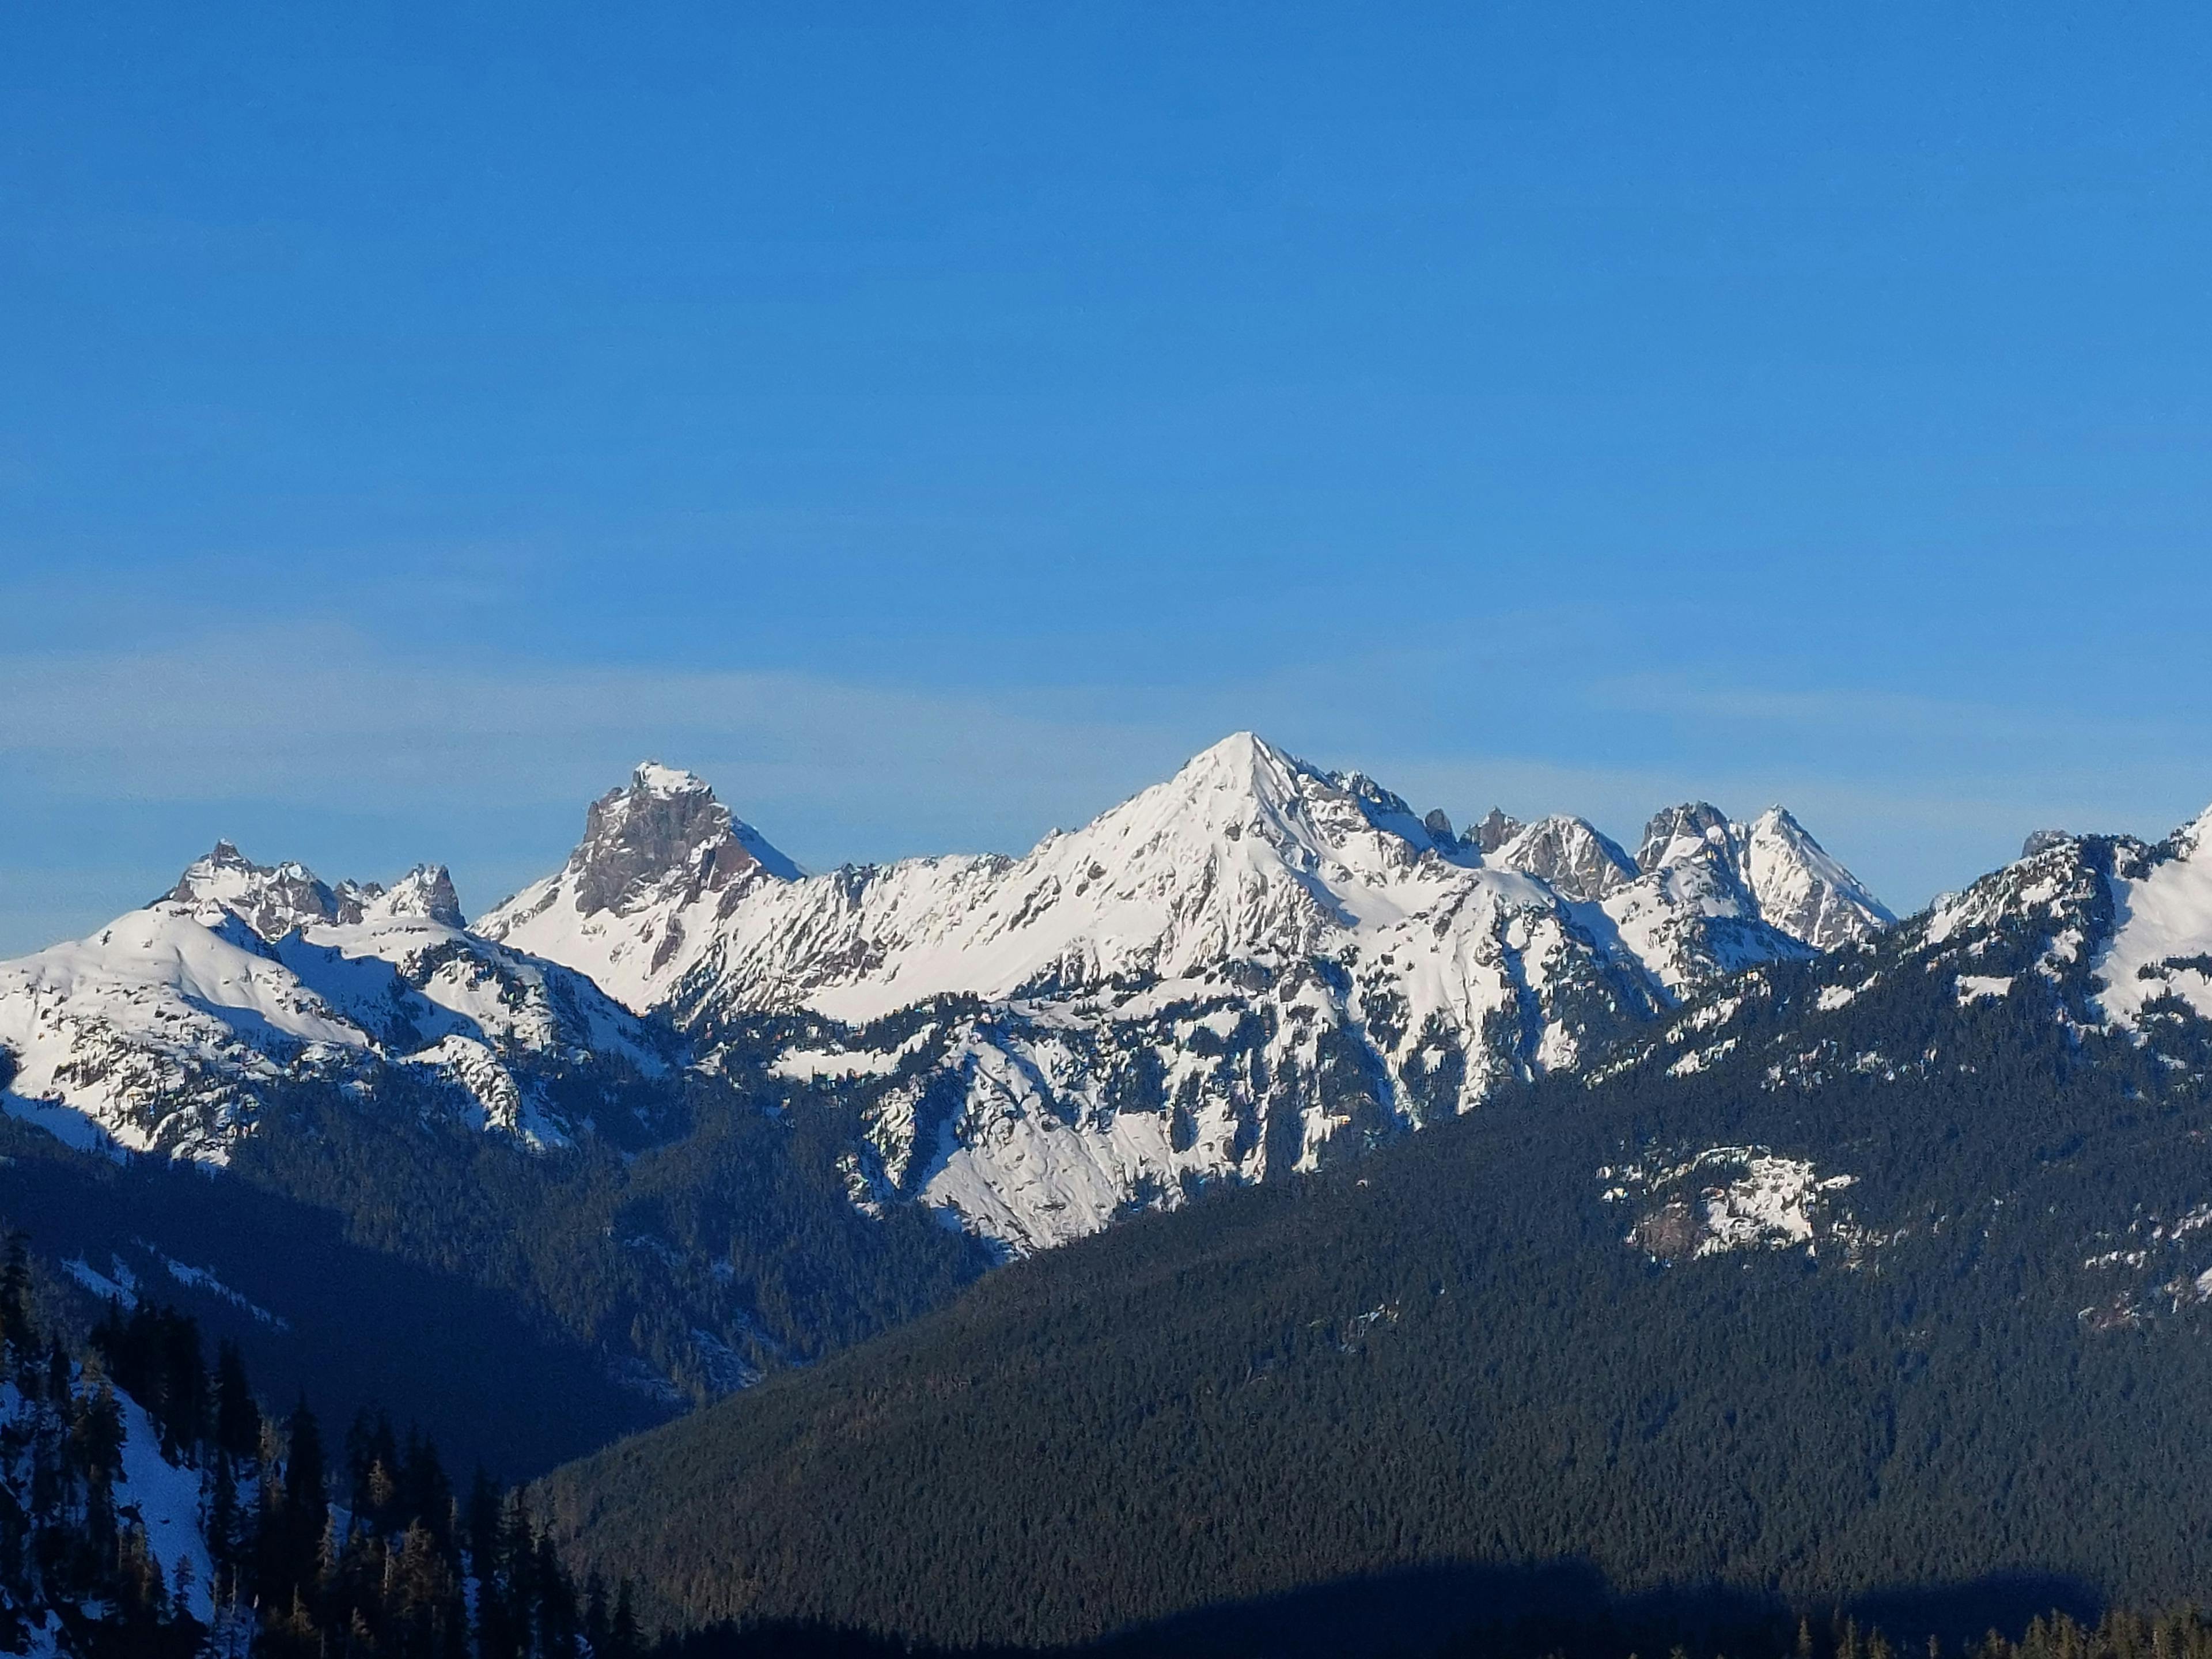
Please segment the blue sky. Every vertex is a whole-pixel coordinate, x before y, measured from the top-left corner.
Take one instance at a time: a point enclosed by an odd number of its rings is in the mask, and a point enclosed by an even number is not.
[[[1029,842],[1106,806],[1241,726],[1450,811],[1578,810],[1626,837],[1659,803],[1698,794],[1746,814],[1780,799],[1901,908],[2004,859],[2039,823],[2160,832],[2210,801],[2212,18],[2182,8],[1002,6],[11,8],[0,26],[0,948],[31,948],[143,900],[215,836],[362,878],[441,858],[480,908],[559,859],[592,796],[646,754],[705,772],[739,811],[808,864]]]

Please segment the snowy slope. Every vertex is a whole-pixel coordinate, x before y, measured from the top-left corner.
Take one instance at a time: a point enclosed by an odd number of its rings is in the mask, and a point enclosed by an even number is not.
[[[2147,1006],[2170,999],[2201,1018],[2212,1018],[2212,808],[2145,857],[2120,864],[2112,878],[2112,915],[2109,938],[2093,942],[2094,971],[2102,982],[2099,1006],[2116,1022],[2132,1028],[2140,1024]]]
[[[1846,1028],[1863,1030],[1871,1007],[1877,1028],[1931,1033],[1987,1017],[2054,1023],[2083,1065],[2118,1054],[2135,1064],[2147,1048],[2172,1073],[2203,1076],[2212,1052],[2212,810],[2154,847],[2128,836],[2033,835],[2020,858],[1875,938],[1818,958],[1809,978],[1786,990],[1764,969],[1717,985],[1656,1036],[1630,1045],[1595,1074],[1601,1078],[1649,1063],[1680,1077],[1746,1061],[1766,1069],[1763,1087],[1818,1087],[1841,1076],[1905,1080],[1948,1064],[1940,1040],[1892,1053],[1880,1042],[1844,1050],[1832,1033]],[[1765,1027],[1756,1048],[1743,1047],[1756,1024]]]
[[[590,806],[583,840],[560,872],[529,887],[477,920],[482,936],[574,967],[634,1010],[641,1012],[664,999],[738,904],[757,887],[799,879],[799,869],[749,825],[733,818],[702,780],[649,761],[638,766],[629,786],[611,791]]]
[[[255,866],[224,844],[191,867],[170,896],[118,918],[94,935],[0,965],[0,1040],[15,1062],[4,1104],[76,1145],[165,1152],[220,1163],[271,1089],[289,1079],[323,1077],[372,1091],[387,1067],[402,1067],[442,1087],[465,1117],[542,1144],[562,1140],[576,1128],[547,1107],[543,1079],[565,1070],[611,1066],[650,1076],[665,1070],[661,1042],[574,971],[495,945],[465,931],[443,869],[420,867],[392,888],[325,885],[299,866]]]
[[[591,872],[608,864],[605,819],[622,822],[652,787],[647,772],[595,807],[592,831],[563,870],[482,924],[534,950],[614,975],[626,999],[659,998],[678,1021],[704,1035],[760,1015],[814,1015],[856,1029],[782,1056],[777,1074],[795,1083],[825,1078],[867,1101],[868,1141],[854,1153],[854,1193],[864,1203],[919,1199],[1019,1249],[1091,1231],[1130,1202],[1173,1202],[1190,1183],[1306,1168],[1549,1073],[1579,1068],[1714,975],[1812,948],[1765,921],[1726,835],[1660,846],[1645,872],[1586,823],[1561,817],[1514,830],[1490,853],[1358,774],[1326,774],[1242,732],[1079,830],[1054,833],[1022,859],[986,855],[913,860],[799,879],[766,874],[729,882],[714,896],[696,872],[720,832],[703,786],[684,781],[689,815],[658,843],[662,864],[627,869],[619,897],[576,923]],[[659,963],[641,978],[632,970],[648,948]]]

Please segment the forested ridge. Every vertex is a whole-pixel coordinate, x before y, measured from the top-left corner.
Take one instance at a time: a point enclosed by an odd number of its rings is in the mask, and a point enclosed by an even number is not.
[[[446,1444],[520,1479],[788,1364],[803,1364],[945,1300],[996,1259],[984,1246],[908,1209],[872,1218],[848,1203],[836,1160],[850,1127],[830,1097],[781,1117],[763,1114],[738,1049],[721,1076],[686,1075],[675,1139],[636,1148],[592,1139],[540,1152],[471,1132],[397,1094],[367,1109],[333,1089],[309,1085],[275,1090],[260,1132],[240,1141],[228,1169],[216,1174],[157,1159],[86,1156],[19,1120],[0,1115],[0,1223],[26,1230],[52,1267],[70,1259],[149,1279],[242,1346],[260,1375],[343,1419],[370,1400],[434,1427]]]
[[[799,1618],[945,1643],[1083,1641],[1189,1613],[1422,1567],[1522,1570],[1583,1562],[1622,1595],[1718,1586],[1817,1610],[1905,1587],[2024,1577],[2148,1607],[2198,1595],[2212,1557],[2212,1464],[2197,1426],[2212,1382],[2212,1309],[2191,1291],[2212,1159],[2200,1032],[2169,1032],[2163,1056],[2059,1019],[2070,988],[2040,976],[1968,1005],[1899,975],[1795,1043],[1801,1001],[1874,960],[1769,970],[1734,1052],[1684,1076],[1652,1065],[1600,1089],[1557,1083],[1335,1171],[1207,1200],[1005,1270],[934,1316],[558,1473],[542,1494],[574,1563],[639,1579],[651,1617],[672,1622]],[[1620,1191],[1621,1168],[1683,1167],[1705,1148],[1757,1146],[1829,1179],[1808,1243],[1692,1252],[1647,1248],[1661,1194]],[[1790,1036],[1796,1072],[1777,1077],[1767,1038]]]
[[[85,1659],[179,1659],[201,1654],[313,1659],[638,1659],[645,1650],[627,1588],[572,1580],[520,1497],[479,1471],[465,1489],[448,1476],[434,1442],[411,1428],[399,1436],[385,1413],[362,1410],[336,1447],[303,1399],[287,1411],[265,1411],[235,1346],[223,1341],[210,1361],[197,1321],[170,1306],[112,1304],[86,1339],[75,1341],[52,1316],[56,1286],[40,1284],[18,1234],[0,1271],[0,1650],[72,1655]]]
[[[1436,1659],[2212,1659],[2212,1622],[2193,1607],[2152,1615],[2118,1609],[2086,1620],[2060,1608],[2028,1613],[2011,1632],[1991,1628],[1948,1644],[1940,1636],[1902,1645],[1882,1627],[1840,1613],[1821,1618],[1741,1612],[1724,1627],[1667,1616],[1625,1620],[1601,1611],[1566,1616],[1482,1620],[1420,1649],[1396,1643],[1385,1629],[1323,1632],[1316,1641],[1231,1608],[1196,1632],[1152,1628],[1077,1649],[937,1648],[862,1632],[801,1623],[710,1626],[665,1638],[654,1659],[948,1659],[956,1653],[975,1658],[1141,1659],[1202,1653],[1224,1659],[1283,1653],[1346,1654],[1428,1652]]]

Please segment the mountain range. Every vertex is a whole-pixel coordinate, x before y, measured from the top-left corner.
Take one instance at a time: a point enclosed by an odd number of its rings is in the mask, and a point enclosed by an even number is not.
[[[368,1097],[402,1072],[436,1081],[457,1120],[545,1148],[590,1133],[633,1146],[669,1129],[645,1102],[671,1067],[761,1066],[763,1090],[834,1087],[865,1101],[848,1184],[862,1207],[919,1201],[1015,1254],[1081,1237],[1128,1206],[1175,1202],[1199,1185],[1311,1167],[1558,1072],[1583,1069],[1716,977],[1867,939],[1893,917],[1784,810],[1739,824],[1704,803],[1656,815],[1633,856],[1582,819],[1488,820],[1466,837],[1358,774],[1327,774],[1242,733],[1079,831],[1053,834],[1025,856],[931,857],[808,877],[691,775],[650,763],[588,809],[583,839],[562,869],[466,925],[446,871],[422,866],[392,885],[325,884],[300,865],[255,866],[226,842],[191,865],[169,894],[82,941],[0,966],[0,1041],[15,1057],[9,1104],[66,1136],[222,1163],[273,1082],[317,1079]]]
[[[2021,860],[1881,933],[1818,957],[1781,956],[1717,981],[1579,1075],[1560,1073],[1358,1162],[1223,1194],[1007,1267],[935,1314],[557,1472],[538,1493],[580,1566],[637,1576],[665,1622],[817,1620],[952,1646],[1124,1640],[1133,1652],[1573,1651],[1593,1624],[1717,1619],[1784,1651],[1800,1616],[1847,1610],[1909,1639],[1956,1644],[2056,1607],[2183,1605],[2212,1574],[2212,1465],[2198,1429],[2212,1371],[2211,814],[2154,846],[2124,837],[2036,836]]]
[[[471,921],[436,865],[380,887],[214,848],[161,896],[88,937],[0,965],[0,1218],[31,1230],[55,1306],[176,1300],[331,1418],[380,1401],[509,1476],[565,1467],[538,1492],[574,1562],[632,1577],[667,1622],[798,1616],[947,1642],[1066,1642],[1395,1574],[1581,1559],[1622,1595],[1724,1584],[1790,1602],[1876,1595],[1915,1553],[1960,1583],[2047,1568],[2096,1589],[2164,1598],[2194,1583],[2200,1468],[2188,1432],[2212,1297],[2212,812],[2161,842],[2038,832],[2014,862],[1899,921],[1782,808],[1744,822],[1697,801],[1657,811],[1630,850],[1577,817],[1452,819],[1238,733],[1124,804],[1020,855],[952,855],[807,874],[691,775],[649,762],[594,803],[562,867]],[[888,1500],[899,1521],[845,1571],[836,1540]],[[2109,1542],[2022,1556],[2078,1512]]]

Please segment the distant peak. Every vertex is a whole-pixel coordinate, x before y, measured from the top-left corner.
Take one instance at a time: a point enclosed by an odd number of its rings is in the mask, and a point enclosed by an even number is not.
[[[465,926],[465,918],[448,869],[440,863],[417,866],[385,890],[365,896],[361,908],[365,917],[421,917],[458,928]]]
[[[1527,828],[1522,823],[1509,815],[1500,807],[1493,805],[1486,816],[1468,828],[1467,837],[1486,855],[1493,853]]]
[[[743,876],[762,872],[781,881],[799,878],[799,868],[750,826],[734,818],[704,780],[691,773],[648,760],[635,768],[629,785],[611,790],[588,807],[584,837],[569,859],[577,910],[586,915],[609,910],[622,914],[665,894],[672,886],[690,896],[722,890]]]
[[[338,900],[331,889],[297,861],[267,867],[254,863],[228,840],[218,840],[210,853],[191,862],[161,901],[208,912],[219,908],[238,916],[261,937],[272,941],[297,927],[338,919]]]
[[[1703,844],[1726,838],[1730,827],[1727,816],[1708,801],[1692,801],[1662,809],[1648,822],[1635,858],[1637,867],[1646,874],[1668,860],[1671,850],[1684,842]]]

